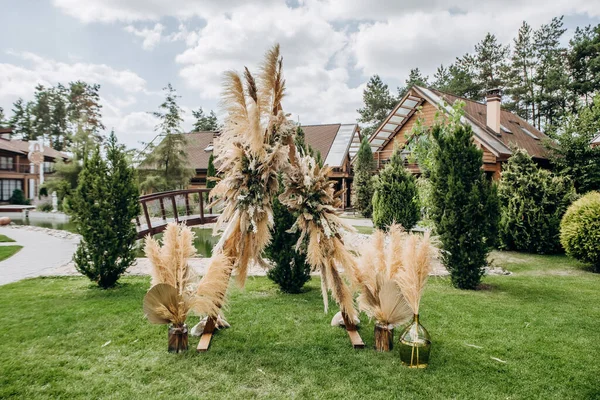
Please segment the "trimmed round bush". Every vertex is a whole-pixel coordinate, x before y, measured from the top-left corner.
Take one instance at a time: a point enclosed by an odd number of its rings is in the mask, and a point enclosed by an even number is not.
[[[560,241],[566,252],[570,256],[581,261],[592,265],[596,272],[600,272],[600,192],[590,192],[575,202],[569,207],[561,221],[560,229]]]

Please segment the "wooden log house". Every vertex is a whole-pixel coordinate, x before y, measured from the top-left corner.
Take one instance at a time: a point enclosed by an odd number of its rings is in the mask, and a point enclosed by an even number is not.
[[[501,108],[502,93],[498,90],[489,91],[485,103],[476,102],[436,90],[415,85],[406,94],[369,139],[378,169],[382,168],[389,160],[396,144],[405,149],[411,138],[414,126],[419,119],[423,127],[431,127],[437,119],[442,118],[453,112],[452,105],[459,100],[465,102],[464,113],[460,122],[472,128],[475,142],[483,151],[483,170],[494,179],[500,179],[502,166],[512,154],[514,147],[525,149],[541,166],[549,166],[548,156],[542,141],[547,138],[545,134],[515,114]],[[416,174],[420,173],[418,166],[407,162],[407,168]]]

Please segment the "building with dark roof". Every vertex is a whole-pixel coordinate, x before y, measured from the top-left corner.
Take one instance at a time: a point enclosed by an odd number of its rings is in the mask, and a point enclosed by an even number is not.
[[[48,175],[54,173],[54,163],[60,159],[66,161],[69,157],[64,153],[60,152],[47,146],[43,146],[43,163],[38,166],[33,165],[28,159],[30,142],[10,138],[12,131],[10,128],[0,128],[0,202],[7,202],[15,189],[22,189],[26,198],[34,198],[39,189],[40,183],[40,168],[43,168],[43,174]]]
[[[332,167],[330,178],[335,181],[337,190],[347,189],[343,200],[344,207],[350,206],[350,193],[353,176],[351,165],[351,160],[356,153],[360,144],[360,131],[357,124],[325,124],[323,125],[310,125],[302,126],[305,136],[305,142],[316,152],[320,153],[324,163]],[[195,174],[190,183],[191,187],[206,187],[208,162],[211,154],[220,137],[219,132],[207,131],[185,133],[187,144],[185,150],[190,167],[194,169]],[[141,168],[150,168],[142,163]]]
[[[453,112],[452,105],[459,100],[465,102],[464,113],[460,122],[472,128],[475,142],[483,151],[483,169],[495,179],[499,179],[503,164],[512,155],[514,147],[525,149],[539,165],[548,166],[548,154],[542,142],[548,137],[542,132],[515,114],[501,108],[501,93],[497,91],[489,91],[485,104],[462,98],[430,88],[413,86],[397,105],[369,139],[378,167],[384,165],[391,156],[395,145],[404,146],[411,138],[412,130],[418,120],[426,127],[434,124],[437,118],[442,118]],[[419,171],[417,166],[413,165],[408,167],[417,174]]]

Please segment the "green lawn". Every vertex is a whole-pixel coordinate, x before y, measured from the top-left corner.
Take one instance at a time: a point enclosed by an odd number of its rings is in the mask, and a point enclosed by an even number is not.
[[[9,245],[7,246],[0,246],[0,261],[7,259],[12,256],[20,250],[22,249],[22,246],[18,245]]]
[[[354,225],[353,227],[355,228],[358,233],[365,234],[371,234],[374,232],[374,228],[372,227],[364,226],[360,226]]]
[[[11,238],[8,237],[8,236],[0,234],[0,242],[15,242],[15,240]]]
[[[219,398],[356,398],[561,399],[600,399],[600,340],[600,275],[588,272],[563,256],[531,256],[515,253],[494,253],[495,263],[515,272],[512,276],[485,277],[486,291],[460,291],[452,288],[446,278],[431,279],[422,301],[421,318],[433,338],[432,358],[428,370],[409,370],[401,365],[397,351],[381,354],[373,351],[373,325],[363,317],[361,334],[368,348],[353,351],[344,330],[328,325],[335,310],[323,314],[318,279],[310,281],[307,292],[300,295],[283,295],[266,278],[249,278],[246,290],[232,289],[226,316],[233,328],[217,333],[209,353],[167,354],[167,327],[147,324],[142,314],[142,299],[149,285],[148,278],[128,277],[118,289],[104,291],[94,288],[83,278],[41,278],[0,286],[0,398],[125,398],[130,399]],[[191,338],[194,347],[199,339]]]

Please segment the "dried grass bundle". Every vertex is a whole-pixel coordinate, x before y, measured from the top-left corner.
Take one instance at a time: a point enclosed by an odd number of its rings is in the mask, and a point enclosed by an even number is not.
[[[300,155],[297,159],[293,169],[291,169],[285,178],[286,190],[279,196],[279,200],[290,209],[298,212],[298,218],[290,231],[294,232],[300,230],[301,234],[296,246],[296,251],[300,250],[303,243],[307,240],[307,260],[314,270],[320,271],[324,305],[327,312],[328,306],[327,291],[331,290],[333,296],[340,307],[341,311],[346,313],[353,321],[357,314],[354,304],[352,291],[344,281],[339,271],[342,266],[348,270],[354,270],[354,259],[341,240],[341,233],[344,229],[354,230],[342,221],[337,210],[341,206],[340,193],[334,190],[334,182],[328,180],[328,174],[331,169],[326,166],[321,168],[311,156]]]
[[[409,320],[413,314],[412,310],[401,290],[397,280],[399,272],[403,265],[403,254],[407,236],[398,225],[393,225],[387,238],[384,232],[377,230],[370,241],[364,247],[359,262],[353,273],[354,281],[360,289],[358,300],[359,308],[379,324],[387,326],[396,326]]]
[[[282,74],[282,62],[278,44],[268,51],[261,67],[258,81],[246,67],[243,76],[235,72],[228,72],[225,77],[222,104],[227,114],[220,140],[223,145],[219,148],[216,161],[223,179],[219,181],[211,193],[211,197],[220,199],[212,205],[224,204],[224,208],[215,227],[215,232],[222,231],[221,239],[215,247],[213,254],[224,254],[235,259],[234,267],[238,282],[242,287],[245,282],[249,265],[254,262],[266,265],[260,256],[271,239],[270,230],[273,224],[272,198],[278,191],[278,173],[287,169],[289,165],[287,140],[295,133],[295,126],[281,110],[281,102],[285,89],[285,84]]]
[[[431,244],[430,235],[428,231],[422,237],[414,234],[407,235],[403,245],[403,250],[401,254],[401,267],[396,276],[396,281],[400,287],[404,296],[411,308],[414,314],[419,314],[419,307],[421,298],[425,284],[432,269],[432,258],[433,248]]]
[[[213,257],[206,274],[195,289],[194,284],[196,279],[188,264],[188,259],[196,253],[193,244],[194,234],[188,226],[169,223],[164,233],[162,247],[157,240],[151,237],[146,237],[145,251],[152,264],[152,287],[144,299],[144,311],[150,322],[159,324],[170,323],[174,325],[182,325],[185,321],[189,311],[193,310],[201,315],[216,316],[223,302],[228,285],[232,267],[231,259],[222,254]]]

